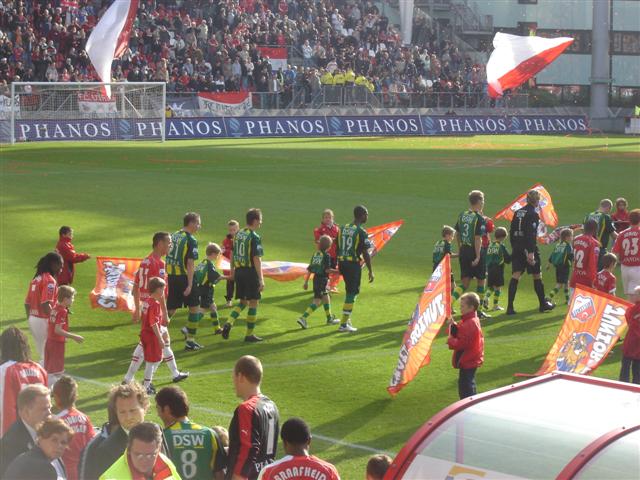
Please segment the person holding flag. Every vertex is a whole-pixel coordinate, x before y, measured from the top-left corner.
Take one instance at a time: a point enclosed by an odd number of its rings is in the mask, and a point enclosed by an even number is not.
[[[541,276],[541,264],[539,252],[536,241],[540,218],[537,210],[540,200],[540,194],[538,190],[532,189],[527,193],[526,200],[527,204],[516,211],[511,222],[510,231],[512,250],[512,277],[509,284],[508,295],[508,304],[506,315],[515,315],[514,302],[517,291],[519,279],[525,271],[533,276],[534,289],[539,301],[539,312],[546,312],[551,310],[556,306],[545,298],[544,287]]]
[[[450,329],[447,344],[454,353],[452,359],[453,367],[459,370],[458,390],[460,400],[476,394],[475,372],[483,364],[484,356],[484,339],[479,319],[477,313],[480,306],[480,298],[476,293],[468,292],[460,297],[461,320],[457,323],[449,318]]]

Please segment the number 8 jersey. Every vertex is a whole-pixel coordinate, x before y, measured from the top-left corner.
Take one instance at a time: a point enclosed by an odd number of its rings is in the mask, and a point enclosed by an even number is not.
[[[241,403],[236,409],[229,428],[229,439],[228,466],[226,478],[230,480],[234,474],[252,480],[256,480],[262,468],[274,462],[276,454],[279,430],[279,412],[274,402],[264,395],[256,395]]]
[[[227,462],[226,454],[220,438],[216,432],[209,428],[193,423],[187,419],[183,422],[177,422],[167,428],[163,432],[168,454],[183,480],[212,480],[213,474],[226,468]]]

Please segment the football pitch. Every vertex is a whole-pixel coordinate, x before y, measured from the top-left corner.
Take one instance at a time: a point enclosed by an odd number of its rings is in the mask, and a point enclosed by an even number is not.
[[[337,333],[337,327],[326,326],[321,309],[310,317],[310,328],[303,332],[295,322],[310,302],[312,294],[302,290],[302,280],[284,284],[267,279],[255,332],[266,340],[260,344],[244,344],[244,321],[238,321],[227,342],[214,335],[207,316],[201,323],[197,341],[206,347],[199,352],[185,352],[179,328],[186,324],[186,310],[180,311],[169,326],[179,367],[192,373],[182,385],[192,402],[191,418],[202,424],[227,426],[237,402],[230,373],[237,358],[245,354],[257,355],[265,366],[263,392],[277,402],[282,420],[297,415],[310,422],[314,436],[311,452],[335,464],[345,480],[363,478],[367,456],[378,451],[397,453],[409,437],[432,415],[457,399],[457,376],[442,332],[434,343],[431,363],[393,400],[386,391],[405,328],[432,267],[431,252],[443,224],[453,225],[471,189],[482,189],[486,196],[485,214],[492,215],[537,181],[551,193],[561,224],[579,223],[604,198],[627,197],[631,208],[640,207],[640,139],[620,137],[487,136],[455,138],[243,139],[157,143],[45,143],[3,147],[0,152],[1,240],[1,328],[14,324],[28,331],[22,304],[38,258],[55,246],[60,225],[73,226],[75,249],[99,256],[143,257],[149,254],[153,232],[179,230],[184,212],[191,210],[201,213],[203,227],[197,236],[202,254],[207,241],[222,242],[229,218],[242,220],[248,207],[263,209],[262,236],[266,260],[308,261],[315,249],[312,232],[325,208],[334,209],[337,223],[351,222],[353,206],[364,203],[369,209],[369,226],[405,219],[404,226],[373,261],[376,281],[363,285],[352,318],[359,331],[354,334]],[[88,295],[95,280],[95,260],[77,266],[75,286],[78,291],[69,329],[86,337],[85,344],[67,343],[67,372],[80,380],[80,407],[98,425],[106,420],[106,392],[110,384],[120,382],[128,366],[140,327],[130,323],[130,314],[90,309]],[[563,300],[553,312],[539,315],[530,276],[520,282],[515,318],[499,313],[484,323],[485,361],[477,375],[479,393],[515,382],[514,372],[536,372],[554,340],[567,310]],[[621,353],[618,346],[595,374],[617,379]],[[170,382],[168,369],[160,365],[155,383],[158,388]],[[333,296],[333,312],[339,315],[344,297],[342,292]],[[553,270],[543,275],[547,292],[554,286]],[[219,306],[225,303],[223,283],[215,294]],[[551,247],[542,247],[545,263]],[[457,279],[459,270],[455,259],[452,266]],[[147,417],[157,420],[153,407]],[[221,308],[223,320],[231,312]]]

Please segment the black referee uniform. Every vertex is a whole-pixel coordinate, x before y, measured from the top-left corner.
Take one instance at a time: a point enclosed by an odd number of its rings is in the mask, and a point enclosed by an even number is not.
[[[515,212],[510,228],[510,239],[512,247],[512,272],[527,273],[534,275],[534,289],[539,301],[539,308],[541,312],[550,310],[555,306],[545,299],[544,286],[540,276],[541,270],[540,256],[536,241],[540,219],[535,206],[528,204]],[[509,285],[507,314],[515,314],[513,303],[516,295],[518,284],[518,279],[512,277]],[[527,259],[530,253],[534,253],[534,263],[530,264]]]

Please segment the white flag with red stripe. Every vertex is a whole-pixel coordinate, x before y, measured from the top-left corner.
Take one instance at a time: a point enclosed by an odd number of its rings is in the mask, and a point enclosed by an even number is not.
[[[114,0],[114,1],[95,27],[88,38],[85,49],[98,75],[103,82],[111,82],[111,68],[113,60],[120,57],[128,45],[131,31],[137,10],[139,0]],[[110,87],[106,86],[105,91],[107,98],[111,96]]]
[[[535,36],[518,36],[502,33],[496,33],[493,42],[494,49],[488,62],[486,68],[488,88],[488,94],[493,98],[501,97],[506,89],[513,89],[521,85],[542,70],[551,63],[575,40],[569,37],[551,38],[546,38]]]

